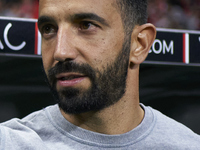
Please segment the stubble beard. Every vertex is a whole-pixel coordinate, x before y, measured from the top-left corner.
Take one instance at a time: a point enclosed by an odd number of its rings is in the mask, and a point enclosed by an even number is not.
[[[126,90],[126,83],[127,73],[129,61],[130,44],[129,40],[123,44],[123,48],[116,59],[105,67],[104,67],[103,71],[96,70],[87,64],[79,64],[72,62],[59,62],[52,68],[48,72],[48,77],[50,88],[54,96],[56,101],[61,109],[68,114],[78,114],[87,112],[92,111],[99,111],[116,103],[122,98]],[[56,80],[55,75],[64,72],[74,72],[81,73],[85,75],[89,78],[91,82],[91,86],[87,89],[81,88],[66,88],[60,91],[57,91],[56,86]]]

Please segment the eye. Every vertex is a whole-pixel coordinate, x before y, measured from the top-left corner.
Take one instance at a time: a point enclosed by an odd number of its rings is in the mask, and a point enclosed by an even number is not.
[[[41,29],[41,33],[43,37],[44,35],[44,37],[52,35],[56,33],[57,31],[57,30],[53,25],[47,24],[48,25],[44,25]]]
[[[80,21],[79,28],[81,30],[87,30],[91,29],[91,30],[97,27],[96,26],[96,25],[88,21],[82,21],[81,23]]]

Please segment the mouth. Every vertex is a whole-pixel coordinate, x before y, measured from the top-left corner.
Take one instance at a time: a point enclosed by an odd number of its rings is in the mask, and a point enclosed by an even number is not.
[[[60,74],[56,76],[57,80],[57,86],[60,87],[70,87],[74,86],[83,81],[86,77],[87,76],[79,74],[73,73],[62,73],[64,74]]]
[[[85,76],[72,75],[70,76],[66,76],[58,78],[58,80],[64,81],[69,80],[71,80],[83,77]]]

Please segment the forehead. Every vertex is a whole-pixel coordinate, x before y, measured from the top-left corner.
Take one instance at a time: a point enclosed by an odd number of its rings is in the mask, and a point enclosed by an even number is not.
[[[60,15],[60,17],[76,13],[94,13],[100,15],[98,16],[107,17],[114,17],[115,15],[119,15],[119,13],[117,5],[116,0],[40,0],[39,5],[39,15],[49,15],[54,16],[58,18]]]

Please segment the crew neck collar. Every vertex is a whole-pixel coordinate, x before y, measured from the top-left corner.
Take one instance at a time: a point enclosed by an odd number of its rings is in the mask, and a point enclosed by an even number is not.
[[[78,142],[92,145],[108,147],[121,147],[133,144],[139,141],[148,135],[155,123],[155,119],[156,119],[151,109],[152,108],[147,107],[142,104],[141,105],[145,113],[144,117],[142,121],[137,127],[130,131],[126,133],[117,135],[108,135],[94,132],[87,130],[84,129],[74,125],[65,119],[61,113],[59,108],[58,105],[51,106],[46,109],[46,112],[51,122],[57,130],[66,136]]]

